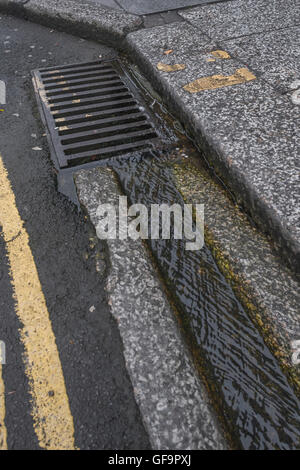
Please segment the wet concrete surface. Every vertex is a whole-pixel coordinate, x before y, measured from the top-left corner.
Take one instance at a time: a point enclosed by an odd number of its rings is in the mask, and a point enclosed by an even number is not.
[[[154,449],[191,450],[220,450],[228,448],[204,385],[200,381],[178,328],[172,306],[165,292],[164,285],[160,280],[151,258],[142,240],[132,240],[128,237],[124,240],[107,240],[111,263],[107,284],[107,289],[112,312],[118,323],[124,346],[124,354],[138,403]],[[100,203],[117,206],[122,193],[114,171],[104,167],[112,161],[107,161],[103,168],[76,171],[75,178],[79,199],[96,228],[100,219],[97,209]],[[136,161],[137,154],[124,159],[125,171],[135,170],[131,165],[131,160]],[[146,158],[143,154],[139,162],[142,168]],[[123,157],[119,157],[119,164],[122,168]],[[141,178],[141,184],[145,186],[145,181]]]
[[[251,216],[263,232],[270,235],[283,259],[294,271],[299,271],[299,177],[297,156],[299,151],[299,111],[287,94],[280,93],[277,89],[291,85],[298,72],[298,66],[292,74],[290,64],[296,65],[297,48],[288,32],[294,29],[290,27],[284,33],[277,31],[279,23],[279,9],[274,7],[273,15],[263,14],[267,38],[259,49],[257,45],[250,46],[250,37],[244,39],[245,45],[242,53],[231,53],[231,47],[218,41],[218,31],[223,32],[222,24],[215,15],[218,10],[229,23],[235,6],[240,8],[236,14],[237,20],[233,24],[243,36],[246,26],[252,27],[256,20],[257,28],[261,25],[258,7],[255,11],[242,5],[249,3],[236,1],[204,6],[178,13],[189,22],[154,27],[129,34],[127,38],[130,48],[143,72],[164,98],[168,106],[184,124],[222,180],[226,183],[238,201]],[[293,55],[283,63],[278,54],[272,72],[275,84],[265,80],[267,66],[264,59],[267,55],[268,46],[272,41],[268,36],[270,28],[274,28],[277,43],[287,41],[282,48],[290,51],[293,47]],[[187,86],[214,77],[232,77],[239,69],[246,69],[252,78],[243,83],[219,87],[208,86],[193,92]],[[179,64],[183,66],[179,71],[170,73],[159,69],[158,63],[168,65]],[[289,2],[290,8],[285,14],[293,25],[296,2]],[[210,55],[217,50],[224,50],[228,57],[216,59]],[[237,50],[235,43],[233,39],[233,50]],[[169,55],[164,51],[172,51]]]
[[[116,170],[125,191],[132,203],[141,202],[148,206],[152,203],[183,202],[175,187],[190,200],[205,201],[206,214],[209,236],[207,240],[219,263],[220,271],[207,246],[199,252],[186,252],[182,243],[175,241],[151,241],[150,245],[156,260],[178,309],[179,322],[186,335],[195,360],[215,402],[221,421],[237,447],[245,449],[291,449],[299,447],[299,400],[279,366],[278,362],[285,366],[285,373],[291,365],[291,346],[288,342],[299,333],[299,325],[296,319],[298,309],[297,284],[289,271],[282,266],[270,245],[231,201],[227,191],[222,191],[204,169],[200,156],[192,145],[178,130],[178,126],[159,104],[161,100],[155,93],[136,67],[126,63],[136,79],[146,93],[148,104],[156,112],[155,121],[162,114],[175,133],[162,122],[166,140],[173,143],[170,147],[158,149],[159,155],[139,154],[100,163],[104,166],[108,164]],[[144,317],[148,324],[148,306],[137,315],[133,308],[129,306],[130,320],[120,310],[120,306],[129,301],[115,281],[124,263],[133,274],[128,278],[133,279],[139,268],[129,247],[135,243],[128,243],[128,250],[119,250],[119,242],[109,242],[112,253],[118,252],[113,279],[109,288],[112,301],[121,324],[125,322],[122,334],[139,353],[140,344],[145,351],[150,340],[137,329],[130,332],[131,316]],[[94,224],[98,225],[95,210],[99,202],[107,201],[109,190],[101,191],[101,183],[105,179],[97,169],[82,173],[77,183],[82,201],[87,208]],[[224,278],[232,268],[244,277],[241,283],[248,295],[235,297],[232,287],[233,273]],[[133,381],[137,382],[136,391],[141,387],[139,373],[134,368],[136,355],[126,352],[133,369]],[[220,230],[220,235],[216,244],[211,239],[211,233]],[[168,167],[176,168],[177,179],[176,184],[172,183],[173,170]],[[140,308],[145,300],[150,293],[145,292],[143,300],[136,302]],[[189,168],[192,160],[202,171]],[[138,396],[143,403],[144,393],[139,391]],[[297,372],[296,371],[295,384],[298,391]],[[252,302],[258,302],[255,310]]]
[[[266,343],[279,361],[286,372],[293,375],[297,390],[300,383],[300,369],[296,366],[293,356],[293,343],[300,338],[300,322],[299,311],[300,295],[297,277],[284,265],[276,254],[269,240],[260,233],[252,222],[237,206],[230,202],[226,196],[226,190],[218,188],[217,182],[208,177],[208,173],[194,161],[193,165],[190,161],[174,164],[173,172],[177,187],[187,203],[205,203],[205,223],[209,233],[208,243],[221,270],[234,288],[236,294],[241,300],[253,322],[257,325]]]
[[[95,414],[91,422],[91,415],[85,421],[83,411],[78,408],[76,413],[74,411],[78,405],[86,402],[83,398],[85,391],[84,387],[81,390],[82,383],[78,378],[79,373],[88,380],[91,376],[86,372],[88,361],[84,364],[84,359],[81,360],[81,355],[74,354],[71,346],[74,342],[72,335],[76,338],[75,344],[80,342],[81,352],[87,347],[84,341],[86,331],[89,340],[94,336],[89,334],[89,322],[86,317],[82,312],[86,312],[86,303],[85,292],[92,296],[93,289],[100,288],[94,284],[95,279],[87,276],[74,275],[74,272],[81,272],[80,268],[84,263],[85,267],[90,261],[91,272],[94,273],[93,249],[91,247],[92,252],[84,253],[84,258],[88,257],[88,260],[82,262],[82,253],[84,250],[86,239],[85,237],[92,238],[90,230],[85,228],[84,221],[78,226],[73,222],[78,220],[78,215],[66,201],[54,191],[55,181],[51,174],[51,163],[49,165],[47,152],[37,151],[33,151],[30,157],[21,152],[35,137],[30,136],[32,126],[33,132],[37,130],[33,124],[34,120],[29,111],[28,104],[30,101],[36,110],[32,95],[30,80],[24,78],[25,82],[23,85],[26,90],[26,100],[22,99],[27,119],[26,124],[29,125],[30,130],[23,139],[16,142],[15,136],[18,131],[24,132],[24,124],[17,120],[18,116],[11,116],[19,111],[11,111],[8,121],[11,126],[10,133],[5,136],[3,149],[1,149],[4,160],[12,180],[13,186],[16,193],[18,206],[24,220],[26,220],[26,227],[33,240],[32,247],[39,269],[42,282],[44,287],[48,305],[56,335],[58,331],[57,339],[66,376],[67,386],[71,384],[75,384],[76,393],[70,396],[72,411],[76,417],[75,422],[75,429],[77,420],[81,423],[77,442],[79,446],[85,447],[87,440],[84,438],[87,428],[83,429],[86,423],[95,422]],[[69,51],[64,51],[60,49],[59,54],[51,61],[42,62],[45,58],[42,51],[36,54],[37,62],[32,58],[27,58],[32,60],[32,67],[28,66],[27,70],[48,65],[56,65],[58,56],[59,62],[71,59]],[[292,416],[287,434],[287,438],[288,446],[292,447],[297,444],[296,439],[293,438],[293,422],[298,426],[298,417],[296,416],[294,421],[294,397],[288,406],[288,413]],[[6,74],[11,80],[15,103],[21,100],[22,95],[20,91],[21,87],[16,86],[14,72],[15,70],[19,73],[16,59],[16,65]],[[82,55],[87,43],[79,45],[70,63],[79,60],[83,60]],[[84,60],[98,57],[96,50],[101,49],[100,53],[104,53],[107,49],[95,45],[91,48],[89,56],[85,55]],[[67,267],[63,273],[63,267],[61,273],[56,280],[57,275],[56,256],[62,258]],[[90,437],[97,446],[95,439],[99,437],[99,433],[93,434],[96,428],[102,430],[98,425],[92,425],[90,429]],[[5,46],[9,45],[10,39],[14,37],[11,31],[15,28],[11,25],[11,30],[4,30],[5,41],[9,41]],[[41,213],[45,214],[39,219],[44,226],[42,230],[38,230],[34,221],[36,215],[40,216]],[[37,41],[36,36],[30,36],[28,29],[28,42],[24,41],[29,47],[29,41],[33,46]],[[81,242],[73,248],[74,240],[70,248],[70,239],[75,236],[79,236]],[[31,148],[37,145],[42,148],[46,148],[45,140],[34,141]],[[65,283],[65,277],[72,280],[70,287],[70,291],[66,292],[64,287]],[[141,433],[138,441],[139,445],[146,445],[146,437]],[[105,434],[108,443],[111,438],[108,432],[112,432],[113,426],[107,425],[108,434]],[[7,49],[4,65],[7,65],[7,61],[13,47]],[[275,438],[278,442],[282,442],[282,435],[280,432]],[[80,365],[80,372],[76,375],[73,371],[78,368],[77,361]],[[34,200],[35,204],[31,203],[34,211],[31,210],[31,204],[27,205],[23,202],[28,200],[30,203]],[[58,296],[53,296],[53,286],[58,290]],[[45,29],[36,27],[36,29],[43,38],[45,36],[40,31]],[[72,364],[70,368],[66,365],[72,355]],[[280,386],[287,387],[286,383],[280,378]],[[50,38],[50,33],[45,45],[52,45]],[[105,311],[105,302],[101,302],[99,307]],[[83,328],[81,330],[82,334],[78,334],[78,322]],[[249,439],[245,434],[245,446],[249,445]],[[64,229],[62,230],[61,225],[62,215],[67,218],[63,220]],[[36,166],[39,173],[32,168],[32,159]],[[103,257],[102,247],[99,248],[101,262]],[[275,439],[267,433],[263,438],[270,439]],[[21,46],[19,52],[15,55],[20,61],[21,50]],[[107,340],[104,334],[100,336],[103,343]],[[268,357],[268,366],[273,361],[272,357]],[[272,405],[268,408],[271,415],[274,409]],[[141,431],[140,423],[137,416],[138,430]],[[92,327],[99,327],[99,322],[95,322]],[[29,51],[28,55],[35,57],[33,51]],[[71,39],[70,44],[74,41],[78,41],[77,45],[81,42],[76,39]],[[229,401],[233,398],[228,393],[227,397]],[[73,259],[74,249],[76,253],[75,262]],[[64,38],[64,45],[66,35],[57,35]],[[70,346],[65,346],[70,338]],[[279,423],[280,427],[284,421],[280,419]],[[131,401],[135,413],[137,413],[136,409]],[[93,297],[93,304],[98,308]],[[129,443],[131,436],[126,436]],[[5,275],[2,276],[3,282],[5,282]],[[44,235],[45,227],[48,234]],[[18,162],[18,168],[16,168],[15,162]],[[66,315],[60,313],[63,309]],[[129,391],[127,397],[131,394],[129,385]],[[10,148],[14,151],[11,156]],[[29,189],[27,182],[31,183]],[[24,117],[21,112],[19,117]],[[90,403],[100,402],[95,400]],[[28,168],[30,168],[31,174],[29,174]],[[66,251],[68,259],[65,259]],[[121,364],[122,359],[118,356]],[[115,415],[117,414],[116,409],[114,409]],[[43,132],[41,127],[39,133]],[[71,207],[71,214],[68,212]],[[89,287],[86,287],[86,280]],[[258,440],[255,445],[259,445]],[[98,359],[97,354],[94,358]],[[69,309],[69,300],[71,303]],[[73,317],[75,311],[75,320]],[[7,37],[11,34],[11,38]],[[104,266],[102,262],[100,266]],[[108,317],[104,317],[108,321]],[[101,412],[106,412],[101,409]],[[49,278],[49,271],[51,274]],[[282,408],[285,406],[281,404]]]
[[[284,449],[299,449],[300,443],[300,401],[280,368],[277,360],[265,343],[256,326],[252,322],[243,306],[236,297],[230,285],[221,273],[207,245],[200,251],[185,251],[185,240],[150,240],[149,244],[157,262],[159,268],[178,310],[182,329],[193,352],[195,363],[198,364],[201,377],[207,386],[227,436],[231,437],[234,446],[243,450]],[[169,151],[165,159],[160,151],[157,156],[137,155],[129,161],[115,162],[113,166],[119,177],[121,184],[132,203],[141,203],[149,207],[152,203],[161,204],[182,203],[182,197],[174,186],[168,162]]]
[[[55,171],[49,157],[48,146],[37,108],[31,80],[31,70],[57,64],[80,62],[115,56],[114,51],[106,47],[0,14],[0,36],[1,66],[0,79],[5,81],[7,86],[7,103],[0,114],[1,128],[0,151],[10,179],[19,212],[29,235],[30,244],[45,297],[62,365],[71,410],[74,420],[76,446],[83,449],[144,449],[150,446],[133,393],[132,386],[126,370],[122,350],[122,345],[117,326],[109,311],[104,290],[104,285],[107,257],[103,246],[96,241],[94,230],[81,212],[62,195],[57,192]],[[14,310],[3,239],[0,238],[1,261],[0,270],[0,338],[7,342],[7,365],[3,366],[3,377],[6,387],[6,422],[9,449],[32,449],[40,447],[33,431],[28,390],[22,357],[22,349],[18,340],[18,323]]]
[[[216,41],[236,38],[253,34],[258,34],[269,31],[280,30],[298,25],[300,21],[299,4],[299,0],[271,0],[267,1],[263,0],[233,0],[225,2],[219,2],[215,4],[208,4],[204,5],[200,8],[195,8],[179,13],[194,26],[199,28],[204,33],[211,37]]]

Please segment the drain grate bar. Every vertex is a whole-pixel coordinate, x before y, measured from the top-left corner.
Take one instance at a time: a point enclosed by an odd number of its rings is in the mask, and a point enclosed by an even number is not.
[[[48,93],[49,89],[50,91],[58,89],[63,89],[62,86],[65,85],[77,86],[86,85],[97,83],[101,84],[102,83],[106,83],[108,84],[116,80],[120,81],[120,77],[116,74],[113,75],[113,74],[108,77],[107,76],[95,78],[90,79],[92,78],[81,79],[78,81],[71,81],[65,80],[56,82],[56,83],[51,85],[47,84],[45,85],[45,89]]]
[[[41,72],[41,76],[43,79],[46,78],[55,76],[60,75],[58,76],[75,75],[84,72],[88,72],[98,70],[102,71],[105,70],[112,70],[113,72],[113,68],[110,65],[97,63],[92,65],[85,67],[87,66],[81,67],[71,67],[67,69],[63,69],[61,68],[46,72],[44,71]]]
[[[71,83],[77,80],[96,78],[102,78],[107,80],[110,77],[115,77],[115,74],[110,71],[106,71],[101,73],[96,71],[96,72],[85,73],[83,74],[70,76],[66,77],[62,75],[55,76],[50,79],[48,79],[44,80],[44,84],[47,85],[53,85],[58,83],[56,82]]]
[[[108,81],[107,78],[101,79],[95,79],[69,83],[65,82],[58,82],[58,84],[53,86],[45,86],[45,89],[47,96],[54,96],[59,94],[63,94],[67,91],[71,91],[76,92],[77,89],[82,90],[91,89],[104,88],[108,86],[116,86],[116,84],[123,84],[117,76],[115,77],[111,77]]]
[[[126,106],[122,107],[116,107],[108,110],[94,111],[87,114],[80,114],[72,119],[67,118],[63,117],[53,116],[57,125],[61,124],[71,126],[78,123],[83,123],[87,122],[88,123],[92,121],[99,121],[113,118],[117,120],[118,118],[126,116],[130,116],[134,113],[140,112],[136,106]]]
[[[92,140],[96,136],[107,136],[116,134],[120,136],[124,133],[121,131],[126,131],[129,129],[136,129],[140,127],[151,130],[153,128],[149,124],[145,124],[145,118],[141,121],[137,121],[130,123],[126,123],[122,125],[121,124],[114,126],[109,126],[100,130],[98,126],[96,129],[86,130],[86,129],[82,132],[77,132],[75,135],[61,140],[62,144],[66,145],[81,141]]]
[[[92,104],[101,103],[107,102],[107,99],[114,100],[118,100],[121,95],[128,98],[133,98],[131,93],[125,87],[114,92],[104,93],[99,93],[98,96],[102,98],[96,99],[91,100],[90,98],[77,98],[77,94],[74,95],[71,103],[67,102],[63,99],[59,103],[55,104],[49,104],[51,111],[53,110],[84,106],[88,104]],[[49,99],[48,102],[49,103]]]
[[[148,115],[136,96],[137,91],[125,74],[120,63],[116,60],[111,61],[100,61],[49,68],[33,72],[35,90],[38,96],[46,123],[52,150],[55,155],[60,168],[81,164],[103,158],[117,156],[141,149],[147,149],[155,143],[159,137]]]
[[[75,93],[80,93],[85,94],[83,93],[91,91],[100,89],[99,90],[108,88],[108,86],[113,89],[114,88],[120,87],[122,85],[124,86],[120,80],[119,79],[116,81],[112,81],[112,80],[97,84],[90,84],[82,86],[74,87],[67,87],[61,88],[57,91],[50,91],[50,92],[46,90],[46,95],[48,99],[59,97],[60,97],[64,95],[69,96],[67,95],[72,95]]]
[[[111,147],[112,142],[116,142],[116,144],[127,143],[138,141],[143,141],[148,139],[146,138],[155,136],[152,130],[147,127],[149,126],[144,126],[143,130],[137,131],[136,130],[129,132],[119,133],[115,135],[108,133],[103,137],[99,139],[99,134],[93,136],[95,139],[90,139],[89,143],[83,140],[80,141],[84,144],[78,146],[79,142],[75,142],[74,144],[66,144],[64,147],[64,151],[66,155],[69,155],[81,153],[91,150],[96,150],[107,147]]]
[[[54,109],[48,108],[51,109],[51,113],[56,117],[61,116],[59,117],[72,116],[78,114],[84,115],[85,114],[89,114],[90,111],[99,111],[104,110],[113,109],[114,106],[119,105],[117,106],[132,104],[132,105],[136,104],[132,97],[126,93],[125,93],[120,96],[111,97],[110,101],[100,100],[101,101],[96,103],[92,100],[93,106],[90,101],[89,103],[85,103],[85,107],[89,104],[91,105],[83,108],[82,104],[77,107],[75,102],[73,107],[71,105],[72,110],[70,111],[65,107],[61,109]]]
[[[101,64],[106,66],[111,62],[107,61],[105,62],[95,61],[91,61],[93,62],[82,63],[70,64],[58,67],[54,66],[46,68],[41,69],[41,74],[48,73],[46,72],[52,73],[56,71],[61,71],[71,69],[79,70],[82,68],[89,67],[87,66],[101,65]]]
[[[115,86],[111,86],[103,88],[96,90],[87,90],[75,92],[72,90],[57,97],[48,98],[48,103],[50,104],[60,102],[62,103],[66,101],[74,100],[75,97],[77,101],[79,100],[83,102],[83,100],[90,97],[101,96],[114,95],[126,91],[128,95],[130,93],[127,87],[122,84],[118,84]]]
[[[110,148],[105,148],[101,149],[101,153],[94,151],[87,152],[84,157],[81,155],[77,156],[75,155],[69,162],[69,166],[83,165],[84,163],[88,163],[103,159],[125,155],[129,153],[148,149],[152,147],[151,143],[148,141],[147,143],[143,142],[135,141],[137,142],[131,142],[127,144],[123,144],[114,146]]]
[[[95,73],[95,72],[101,76],[103,73],[107,74],[115,72],[111,66],[96,66],[98,67],[93,67],[83,68],[75,70],[74,69],[68,70],[55,70],[51,72],[47,73],[41,73],[41,78],[46,82],[49,80],[55,80],[59,78],[60,80],[66,79],[71,80],[74,76],[75,78],[79,76],[79,75],[86,74]]]
[[[86,125],[83,126],[82,123],[75,124],[71,125],[58,125],[58,132],[60,136],[76,134],[77,135],[82,132],[95,130],[98,129],[103,129],[111,127],[111,124],[114,123],[119,122],[120,125],[133,123],[135,122],[146,121],[147,118],[141,113],[132,114],[132,118],[119,116],[118,118],[114,117],[106,120],[102,120],[101,122],[97,121],[91,121]]]

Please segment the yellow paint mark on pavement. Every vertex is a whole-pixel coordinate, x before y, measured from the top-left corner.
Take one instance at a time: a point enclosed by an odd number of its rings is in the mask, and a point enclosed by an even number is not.
[[[250,81],[255,80],[256,76],[246,68],[239,68],[233,75],[227,76],[219,75],[215,75],[198,79],[184,86],[183,88],[190,93],[195,93],[200,92],[206,90],[210,90],[225,87],[241,84]]]
[[[14,291],[15,309],[22,326],[20,332],[21,340],[24,344],[25,354],[24,358],[26,375],[28,376],[32,401],[32,412],[35,430],[41,447],[49,450],[64,449],[74,449],[74,427],[65,385],[62,369],[49,315],[32,253],[29,244],[29,238],[17,209],[14,195],[1,156],[0,157],[0,226],[2,226],[9,261],[11,282]]]
[[[0,363],[0,450],[7,450],[7,432],[5,424],[5,389],[3,380],[2,375],[2,366]]]
[[[184,70],[186,66],[184,65],[186,64],[178,64],[170,65],[159,62],[157,65],[157,69],[161,71],[168,72],[173,72],[177,71]]]
[[[211,54],[215,57],[221,59],[229,59],[231,58],[229,54],[225,51],[221,50],[214,50],[216,51],[212,51]]]

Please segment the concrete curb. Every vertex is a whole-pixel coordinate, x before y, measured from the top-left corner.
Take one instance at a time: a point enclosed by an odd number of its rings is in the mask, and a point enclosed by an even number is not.
[[[281,260],[275,255],[269,242],[249,221],[241,211],[229,201],[227,196],[202,168],[201,170],[192,164],[177,164],[173,165],[172,172],[175,184],[183,197],[186,203],[195,204],[203,203],[205,207],[205,240],[215,258],[220,269],[230,284],[266,343],[293,384],[298,397],[300,393],[300,367],[295,362],[294,346],[300,338],[300,319],[298,313],[300,300],[298,283],[296,277],[286,266],[282,265]]]
[[[105,43],[116,48],[121,49],[125,47],[124,41],[128,33],[135,31],[141,27],[143,23],[142,19],[137,16],[121,12],[100,7],[86,0],[80,3],[75,0],[0,0],[0,10],[52,28],[65,31],[66,33],[79,35],[85,38]],[[88,14],[85,8],[88,7]]]
[[[134,241],[130,239],[122,240],[107,240],[110,257],[110,267],[107,288],[111,311],[118,324],[124,347],[124,356],[139,407],[153,448],[159,450],[221,450],[227,447],[213,412],[210,408],[207,394],[198,377],[177,327],[173,312],[161,286],[148,254],[141,240]],[[121,193],[113,171],[104,167],[76,173],[75,180],[80,202],[87,212],[93,224],[97,227],[99,220],[97,209],[100,203],[118,205],[118,198]]]
[[[224,130],[220,130],[218,136],[212,119],[217,116],[217,107],[212,112],[210,108],[217,103],[212,96],[208,96],[196,104],[193,97],[184,97],[182,83],[183,79],[175,80],[171,74],[157,69],[158,61],[180,63],[184,60],[180,53],[169,59],[163,55],[163,48],[167,49],[172,47],[173,41],[181,42],[178,37],[182,37],[184,28],[191,28],[189,24],[180,23],[180,27],[173,25],[159,26],[146,31],[139,31],[128,35],[126,39],[128,50],[154,88],[162,97],[168,108],[184,125],[187,132],[191,135],[198,145],[202,153],[236,198],[238,203],[248,212],[261,231],[271,237],[276,250],[291,269],[298,274],[300,267],[300,246],[297,231],[297,227],[285,219],[286,207],[278,209],[270,189],[268,196],[259,192],[253,181],[264,179],[260,176],[267,165],[267,157],[261,163],[260,172],[257,168],[255,178],[250,179],[243,165],[238,162],[238,153],[231,152],[225,144],[227,130],[225,124],[230,121],[230,104],[224,111]],[[268,86],[257,81],[245,85],[248,95],[244,99],[266,94],[272,89]],[[231,96],[232,101],[236,100],[236,107],[232,106],[232,113],[236,113],[239,106],[241,115],[246,111],[242,107],[242,97],[238,97],[238,91],[235,96]],[[213,50],[218,48],[210,38],[202,36],[198,39],[205,44],[204,49]],[[231,70],[244,66],[235,59],[223,65],[225,71],[227,66],[229,75]],[[287,100],[287,108],[291,106],[287,97],[276,97],[281,107],[282,101]],[[185,81],[192,80],[193,70],[186,73]],[[229,99],[225,91],[220,101],[221,105]],[[264,147],[267,155],[273,151],[272,141],[268,148]],[[193,31],[188,31],[186,35],[186,41]],[[156,44],[151,41],[151,37],[155,38]],[[202,116],[206,110],[208,116]],[[242,138],[247,138],[246,131]],[[186,43],[183,47],[186,53]],[[159,53],[158,43],[161,44]],[[205,54],[202,50],[202,59]],[[199,63],[201,55],[199,51]],[[240,125],[244,124],[241,119]]]

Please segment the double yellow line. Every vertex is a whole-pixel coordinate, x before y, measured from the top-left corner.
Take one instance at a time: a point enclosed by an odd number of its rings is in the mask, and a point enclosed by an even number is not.
[[[5,390],[2,375],[2,366],[0,363],[0,450],[7,450],[7,431],[5,425]]]
[[[29,238],[17,208],[14,194],[0,154],[0,221],[6,246],[10,271],[10,278],[14,294],[15,310],[22,326],[20,330],[20,338],[24,346],[24,363],[30,389],[32,413],[35,431],[41,447],[48,450],[69,449],[74,449],[74,426],[58,351],[39,277],[29,243]],[[7,449],[7,431],[5,425],[5,390],[0,365],[0,449]]]

